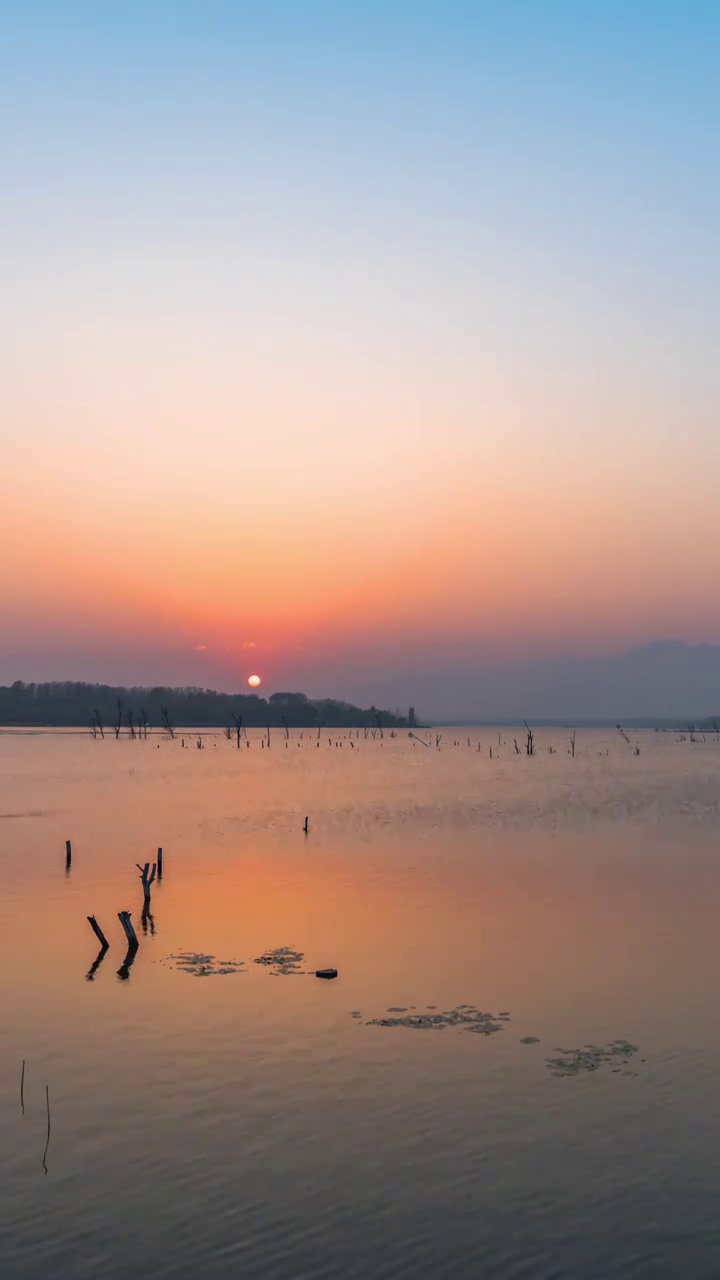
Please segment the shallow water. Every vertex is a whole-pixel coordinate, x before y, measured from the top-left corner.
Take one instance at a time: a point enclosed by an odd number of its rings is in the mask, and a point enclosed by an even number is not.
[[[720,1267],[716,1196],[720,1161],[718,963],[720,745],[653,733],[629,734],[639,756],[614,732],[578,731],[576,759],[569,757],[567,732],[539,730],[533,759],[515,753],[510,731],[444,729],[439,749],[407,738],[370,738],[273,732],[269,750],[258,733],[239,751],[222,737],[135,741],[57,733],[0,735],[2,1038],[0,1042],[0,1275],[6,1280],[67,1276],[124,1280],[129,1276],[214,1278],[435,1277],[572,1278],[718,1276]],[[143,931],[138,863],[150,859],[164,847],[164,872]],[[127,974],[119,909],[131,909],[141,945]],[[88,981],[98,948],[85,916],[95,914],[112,945]],[[278,947],[301,953],[286,965],[253,963]],[[337,981],[319,981],[311,972],[327,965],[339,969]],[[72,868],[65,871],[65,839],[73,843]],[[46,1084],[52,1128],[47,1145]]]

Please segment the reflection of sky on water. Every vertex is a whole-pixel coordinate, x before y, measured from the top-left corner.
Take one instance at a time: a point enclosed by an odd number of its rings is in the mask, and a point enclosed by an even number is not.
[[[715,1059],[720,1037],[712,986],[716,964],[717,843],[706,802],[720,755],[648,734],[639,760],[590,733],[578,736],[578,759],[513,756],[511,743],[496,767],[462,750],[413,753],[406,738],[368,746],[360,755],[234,752],[227,744],[204,753],[56,736],[1,740],[6,811],[49,810],[48,816],[4,822],[5,892],[0,911],[5,1036],[0,1054],[0,1124],[11,1225],[5,1274],[36,1280],[71,1255],[76,1275],[125,1277],[142,1204],[144,1265],[158,1275],[440,1275],[550,1275],[552,1260],[567,1275],[670,1275],[679,1258],[695,1258],[695,1275],[711,1275],[714,1264]],[[458,1024],[432,1035],[369,1021],[456,1010],[463,1005],[506,1018],[492,1035],[466,1034]],[[639,1049],[637,1056],[554,1078],[545,1059],[622,1040]],[[166,961],[181,952],[244,964],[243,970],[198,983]],[[142,897],[136,866],[165,849],[164,879],[151,889],[152,928],[141,929]],[[288,946],[303,954],[302,973],[279,976],[252,960]],[[43,1199],[36,1183],[45,1139],[45,1083],[52,1098],[52,1139]],[[130,966],[116,912],[130,909],[141,942]],[[102,958],[85,916],[95,914],[111,945]],[[617,797],[604,821],[596,799],[613,786]],[[338,981],[318,982],[312,971],[336,965]],[[671,1239],[663,1224],[681,1214],[686,1226]],[[73,840],[72,874],[64,876],[64,840]],[[22,1058],[27,1061],[22,1117],[18,1092]],[[305,812],[312,816],[311,836],[301,834]],[[629,818],[614,817],[622,798]]]

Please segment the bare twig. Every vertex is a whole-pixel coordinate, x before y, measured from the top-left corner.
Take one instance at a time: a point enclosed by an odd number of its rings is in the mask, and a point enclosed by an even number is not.
[[[46,1160],[49,1147],[51,1131],[50,1109],[49,1100],[49,1086],[46,1084],[46,1097],[47,1119],[47,1138],[43,1158],[43,1165],[45,1176],[48,1172]]]

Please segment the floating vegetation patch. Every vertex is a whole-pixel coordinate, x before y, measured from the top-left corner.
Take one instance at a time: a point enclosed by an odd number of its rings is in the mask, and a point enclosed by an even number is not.
[[[476,1034],[489,1036],[502,1030],[504,1023],[510,1016],[507,1012],[496,1015],[481,1011],[472,1005],[463,1004],[445,1012],[405,1013],[400,1007],[387,1011],[393,1015],[369,1020],[366,1025],[389,1027],[405,1027],[412,1029],[443,1030],[448,1027],[455,1027]]]
[[[304,971],[299,967],[304,958],[304,954],[290,947],[280,947],[273,950],[268,950],[254,960],[254,963],[267,967],[274,976],[294,974],[299,974]]]
[[[588,1043],[581,1048],[571,1049],[557,1048],[556,1052],[562,1056],[546,1059],[546,1065],[552,1074],[559,1077],[572,1076],[595,1072],[605,1065],[610,1066],[615,1073],[620,1073],[623,1066],[628,1068],[633,1057],[639,1052],[638,1048],[626,1040],[618,1039],[604,1046],[600,1046]],[[629,1069],[621,1073],[628,1076],[638,1076],[638,1072]]]
[[[221,976],[244,971],[244,962],[239,960],[220,960],[211,954],[187,951],[181,951],[167,956],[167,961],[175,962],[168,967],[173,967],[197,977]]]
[[[521,1039],[520,1043],[528,1045],[540,1043],[539,1037],[534,1036],[528,1036]]]

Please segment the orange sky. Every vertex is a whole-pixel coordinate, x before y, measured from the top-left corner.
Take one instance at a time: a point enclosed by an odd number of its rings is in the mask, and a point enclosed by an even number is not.
[[[428,682],[461,654],[493,659],[551,653],[608,651],[655,639],[720,640],[720,608],[712,587],[720,569],[714,525],[718,455],[716,346],[709,303],[715,280],[708,238],[719,193],[695,180],[694,149],[710,146],[693,78],[678,101],[675,128],[656,115],[668,97],[640,75],[647,43],[639,16],[620,44],[637,52],[626,68],[610,27],[557,63],[563,42],[549,41],[541,64],[498,14],[480,38],[470,11],[438,64],[432,47],[403,30],[404,59],[392,67],[332,23],[315,37],[298,80],[297,31],[288,45],[259,18],[252,62],[231,21],[226,38],[198,31],[189,90],[185,46],[167,31],[151,83],[133,18],[113,35],[89,22],[80,49],[48,14],[45,46],[18,37],[11,92],[25,114],[7,183],[13,194],[0,251],[6,288],[0,310],[3,341],[0,679],[58,677],[176,681],[236,687],[247,676],[247,648],[271,685],[304,682],[309,691],[394,696],[389,673],[425,664]],[[617,115],[606,111],[609,76]],[[536,79],[519,74],[525,56]]]

